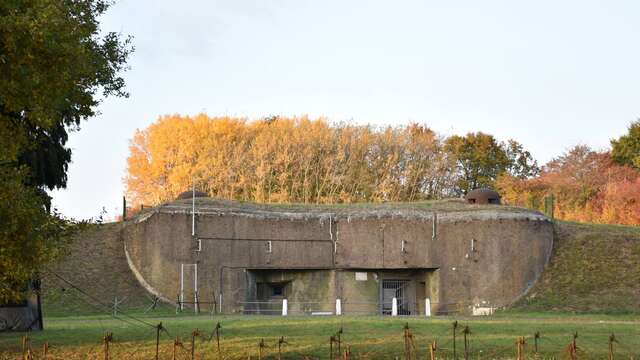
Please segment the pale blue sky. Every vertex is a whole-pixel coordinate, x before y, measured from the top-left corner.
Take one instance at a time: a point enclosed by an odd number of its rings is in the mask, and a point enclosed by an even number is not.
[[[578,142],[598,148],[608,147],[609,139],[625,133],[628,124],[640,116],[640,1],[232,1],[156,1],[120,0],[103,19],[103,30],[133,34],[136,51],[129,62],[132,68],[125,76],[130,99],[109,99],[100,107],[101,115],[83,124],[82,131],[71,135],[70,144],[74,151],[67,190],[54,192],[54,203],[65,215],[81,218],[96,216],[104,206],[111,217],[120,212],[129,140],[137,128],[145,128],[161,115],[171,113],[250,116],[307,114],[376,125],[396,125],[411,121],[424,123],[443,135],[480,131],[491,133],[500,139],[514,138],[525,145],[542,164]]]

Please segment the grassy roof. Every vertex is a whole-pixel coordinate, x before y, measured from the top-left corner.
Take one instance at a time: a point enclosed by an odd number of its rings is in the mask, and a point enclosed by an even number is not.
[[[396,211],[437,212],[462,212],[485,211],[531,213],[536,212],[525,208],[500,205],[482,205],[470,204],[461,199],[429,200],[425,200],[410,202],[358,203],[318,204],[284,203],[261,203],[223,200],[211,198],[195,198],[197,208],[225,208],[247,210],[283,212],[293,212],[322,213],[329,212],[342,214],[357,213],[368,213]],[[191,199],[172,201],[162,206],[190,207],[192,203]]]

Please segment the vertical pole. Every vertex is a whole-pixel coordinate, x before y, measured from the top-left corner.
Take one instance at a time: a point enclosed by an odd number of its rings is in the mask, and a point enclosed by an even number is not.
[[[192,236],[195,236],[195,183],[192,178]]]
[[[112,333],[105,333],[105,336],[103,337],[104,345],[104,358],[105,360],[109,360],[110,356],[109,355],[109,344],[112,339]]]
[[[336,315],[342,315],[341,299],[336,299]]]
[[[199,313],[198,292],[198,263],[194,264],[194,311],[196,314]]]
[[[572,360],[576,360],[577,358],[577,342],[578,332],[574,333],[573,338],[571,345],[571,351],[570,355]]]
[[[125,196],[123,196],[122,199],[123,200],[122,221],[126,221],[127,215],[127,204]]]
[[[426,298],[425,301],[425,316],[427,317],[431,317],[431,302],[429,298]]]
[[[44,330],[43,318],[42,309],[41,288],[41,281],[39,278],[36,283],[37,285],[36,297],[37,301],[38,324],[40,330]]]
[[[471,333],[469,327],[467,326],[466,325],[463,332],[464,342],[464,356],[465,360],[469,360],[469,341],[468,337],[470,334]]]
[[[287,299],[283,299],[282,304],[282,316],[287,316],[288,314],[288,301]]]
[[[430,360],[435,360],[436,344],[435,340],[434,342],[430,344],[429,348],[430,356]]]
[[[184,264],[181,264],[181,268],[180,287],[180,310],[182,311],[184,308],[184,304],[183,306],[184,300]]]
[[[172,360],[176,360],[176,356],[177,348],[179,343],[179,339],[177,336],[176,339],[174,341],[173,347]]]
[[[457,320],[456,322],[455,320],[452,325],[453,344],[453,359],[456,360],[457,360],[456,347],[456,331],[458,324]]]
[[[405,360],[410,360],[409,341],[409,328],[408,323],[406,323],[404,329],[404,356]]]
[[[49,346],[48,342],[45,342],[43,346],[43,359],[47,359],[48,354],[48,350]]]
[[[192,332],[191,347],[191,360],[194,360],[195,358],[195,339],[198,335],[199,337],[199,331],[197,328],[196,330]]]
[[[397,299],[398,298],[394,297],[392,299],[392,316],[397,316],[398,314],[398,310]]]
[[[433,214],[432,225],[432,241],[435,241],[437,237],[437,213],[434,212]]]
[[[161,322],[157,325],[156,330],[156,349],[155,360],[159,360],[159,348],[160,336],[160,332],[162,328],[162,322]]]
[[[221,327],[220,323],[218,322],[215,329],[216,338],[217,346],[218,359],[221,359],[220,340],[219,331]]]
[[[28,335],[24,335],[22,339],[22,347],[23,359],[26,358],[28,343],[29,343],[29,339]]]
[[[614,360],[614,347],[613,343],[616,342],[615,335],[613,334],[612,333],[609,337],[609,349],[608,360]]]
[[[329,359],[332,360],[333,360],[333,354],[334,356],[333,349],[333,345],[335,338],[336,337],[332,336],[330,338],[330,354]]]

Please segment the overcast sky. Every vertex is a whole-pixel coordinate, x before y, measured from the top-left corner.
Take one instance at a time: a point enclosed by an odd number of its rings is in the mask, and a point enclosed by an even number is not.
[[[301,1],[162,1],[120,0],[102,20],[103,30],[133,35],[136,51],[130,60],[131,70],[125,74],[130,99],[109,99],[100,106],[101,115],[84,123],[81,130],[69,137],[73,155],[67,190],[53,192],[55,206],[67,216],[86,218],[97,216],[104,206],[110,218],[121,212],[128,143],[135,130],[145,128],[163,114],[186,114],[233,115],[253,118],[269,115],[325,115],[332,120],[387,125],[421,122],[444,135],[481,131],[490,133],[502,140],[517,139],[543,164],[575,144],[582,143],[597,148],[608,148],[610,138],[624,134],[629,123],[640,116],[640,1]]]

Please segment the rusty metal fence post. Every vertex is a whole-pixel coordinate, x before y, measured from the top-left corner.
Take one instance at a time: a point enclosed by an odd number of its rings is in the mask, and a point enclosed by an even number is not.
[[[108,360],[110,359],[109,348],[109,344],[113,339],[113,334],[110,332],[106,332],[103,338],[104,348],[104,360]]]

